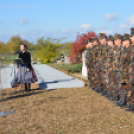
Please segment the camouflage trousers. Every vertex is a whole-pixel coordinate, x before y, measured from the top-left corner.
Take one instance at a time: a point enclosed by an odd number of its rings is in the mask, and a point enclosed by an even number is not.
[[[94,69],[96,68],[89,68],[88,71],[88,80],[91,88],[96,89],[101,87],[101,77],[100,74],[101,76],[101,71],[99,70]]]
[[[88,68],[88,79],[90,87],[90,88],[94,88],[95,82],[95,69],[93,68]]]
[[[115,70],[114,73],[114,83],[115,81],[113,88],[114,88],[113,90],[113,94],[116,96],[121,96],[119,97],[127,100],[127,101],[131,100],[132,92],[133,94],[133,90],[132,77],[131,79],[130,74],[132,73],[127,70]]]
[[[114,70],[113,73],[114,77],[113,75],[113,95],[118,96],[119,96],[121,88],[121,74],[120,70]]]
[[[113,89],[114,85],[114,81],[115,83],[114,77],[113,70],[109,70],[108,75],[108,87],[107,85],[108,94],[113,94],[113,91],[114,87]]]
[[[133,103],[134,105],[134,69],[129,69],[127,73],[128,79],[127,89],[125,93],[126,93],[126,101],[129,102]]]
[[[96,89],[101,87],[101,70],[98,69],[98,71],[96,68],[95,72],[94,85],[95,90]]]
[[[105,70],[101,70],[101,82],[103,90],[108,90],[108,81],[109,83],[108,71]]]
[[[95,79],[94,80],[95,84],[94,85],[95,89],[100,88],[101,88],[101,83],[102,85],[101,80],[101,65],[102,67],[101,58],[100,57],[96,57],[95,61],[96,60],[94,67],[95,71]]]

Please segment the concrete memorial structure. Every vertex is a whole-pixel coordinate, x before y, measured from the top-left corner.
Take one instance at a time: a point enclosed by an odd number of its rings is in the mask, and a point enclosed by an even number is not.
[[[87,73],[86,60],[86,56],[87,50],[85,50],[82,54],[82,59],[83,63],[82,70],[82,75],[87,77]]]

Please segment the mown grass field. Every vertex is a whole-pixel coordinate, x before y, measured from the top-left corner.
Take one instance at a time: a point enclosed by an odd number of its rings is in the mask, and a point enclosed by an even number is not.
[[[86,86],[82,88],[61,89],[51,90],[38,90],[38,86],[34,84],[32,86],[32,91],[28,92],[23,92],[24,88],[17,88],[18,94],[13,95],[14,89],[8,89],[8,95],[5,94],[7,90],[2,92],[3,96],[3,100],[1,104],[5,107],[7,106],[8,110],[14,110],[15,113],[5,116],[0,117],[0,134],[134,134],[134,116],[131,112],[127,112],[123,109],[116,106],[106,98],[95,92],[91,90]],[[8,99],[8,104],[6,100],[6,99]]]
[[[56,69],[63,71],[67,71],[69,73],[81,73],[82,71],[82,63],[78,64],[70,64],[72,63],[68,64],[66,63],[64,64],[60,63],[62,64],[52,63],[48,63],[48,65]]]

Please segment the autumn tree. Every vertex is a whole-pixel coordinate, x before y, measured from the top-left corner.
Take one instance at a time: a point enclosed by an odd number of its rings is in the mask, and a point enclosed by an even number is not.
[[[54,59],[58,57],[60,53],[59,52],[58,50],[59,46],[58,44],[54,44],[52,43],[50,38],[49,38],[45,40],[43,36],[42,38],[40,38],[37,40],[38,44],[38,46],[36,46],[37,53],[39,60],[43,63],[49,63],[53,61]]]
[[[80,35],[81,34],[77,35],[76,40],[73,44],[72,42],[71,51],[68,57],[69,57],[71,63],[76,64],[77,63],[81,63],[82,61],[82,54],[85,49],[85,44],[86,40],[92,39],[91,38],[96,36],[97,37],[95,33],[96,32],[87,32],[89,33],[84,33]]]
[[[19,51],[21,43],[22,44],[26,44],[29,50],[32,50],[33,46],[33,44],[28,41],[24,39],[21,39],[20,36],[16,35],[18,36],[15,36],[11,37],[11,39],[7,42],[6,46],[7,45],[8,52],[12,52],[11,53],[15,51]]]
[[[4,43],[0,41],[0,54],[6,53],[6,44],[4,44]]]

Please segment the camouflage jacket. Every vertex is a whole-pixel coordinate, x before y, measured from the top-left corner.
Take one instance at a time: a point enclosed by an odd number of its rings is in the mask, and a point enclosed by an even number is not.
[[[106,48],[108,48],[107,57],[108,68],[107,69],[108,71],[112,71],[113,69],[113,65],[114,57],[113,59],[114,53],[114,45],[112,46],[107,45],[109,46]]]
[[[95,61],[95,69],[99,71],[100,69],[101,71],[101,64],[102,66],[101,61],[101,44],[97,44],[99,45],[95,45],[94,47]]]
[[[108,54],[107,56],[108,52],[107,54],[108,50],[108,47],[107,46],[109,45],[105,44],[107,45],[102,45],[101,48],[101,61],[102,67],[101,65],[101,70],[107,71],[107,64],[108,66],[107,58]]]
[[[131,47],[130,59],[130,63],[129,68],[130,70],[134,70],[134,44],[132,44]]]
[[[92,47],[88,49],[87,48],[86,59],[86,64],[87,68],[94,68],[95,62],[95,57],[94,50],[94,46]]]
[[[131,48],[131,44],[130,46],[126,48],[126,47],[123,46],[121,50],[120,60],[121,70],[122,71],[127,71],[129,69],[131,57],[130,57],[132,46]]]
[[[114,49],[113,53],[114,51],[113,56],[113,70],[120,70],[121,65],[120,62],[121,50],[123,46],[124,45],[120,45],[119,47],[115,45],[114,48]]]

